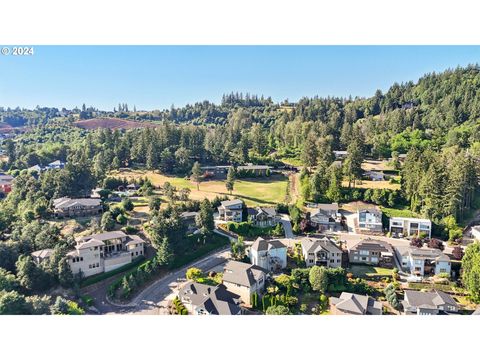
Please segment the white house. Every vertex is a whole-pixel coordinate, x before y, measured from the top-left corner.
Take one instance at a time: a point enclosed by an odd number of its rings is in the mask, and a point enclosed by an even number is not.
[[[391,217],[389,224],[389,232],[392,234],[402,234],[406,236],[418,236],[421,234],[425,234],[430,239],[431,235],[432,222],[428,219],[407,218],[401,217]]]
[[[474,239],[479,240],[480,240],[480,225],[476,225],[478,226],[473,226],[471,229],[471,235]]]
[[[378,171],[367,171],[362,175],[368,178],[372,181],[381,181],[385,180],[385,177],[383,173]]]
[[[402,269],[415,275],[422,276],[437,275],[441,273],[451,274],[451,263],[450,258],[439,249],[427,248],[405,247],[397,247],[396,250],[398,256],[401,260]]]
[[[222,201],[220,206],[218,207],[219,219],[225,221],[242,222],[243,218],[242,216],[243,208],[243,201],[238,199],[233,199],[235,200]]]
[[[144,245],[145,241],[136,235],[127,235],[121,231],[112,231],[103,233],[95,234],[75,239],[77,244],[74,250],[67,253],[68,261],[71,269],[74,274],[81,273],[86,277],[100,273],[113,270],[130,263],[136,258],[144,255]]]
[[[377,232],[382,232],[383,227],[382,224],[382,214],[380,210],[374,209],[357,209],[357,215],[358,227],[360,231]]]
[[[301,243],[302,251],[307,267],[310,267],[315,265],[329,267],[341,267],[342,263],[342,251],[333,241],[326,237],[322,238],[310,238],[306,237],[301,239]]]
[[[287,264],[287,246],[278,240],[270,240],[268,241],[260,237],[259,236],[252,245],[250,249],[249,257],[252,264],[260,267],[269,271],[277,271],[286,268]]]

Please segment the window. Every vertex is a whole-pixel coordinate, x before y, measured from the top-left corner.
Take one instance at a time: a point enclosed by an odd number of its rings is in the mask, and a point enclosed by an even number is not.
[[[99,263],[96,263],[96,267],[99,267]]]
[[[80,261],[84,262],[83,261],[83,257],[80,257]]]
[[[313,263],[313,259],[309,259],[309,263]]]
[[[337,259],[337,263],[341,263],[341,259]]]
[[[330,263],[334,263],[334,259],[330,259]]]
[[[361,258],[362,261],[367,261],[367,257],[364,256],[362,257]]]
[[[354,260],[358,260],[358,256],[354,256]]]
[[[360,255],[369,255],[369,251],[367,250],[360,250]]]
[[[93,268],[92,267],[91,263],[90,265],[89,263],[89,269]]]

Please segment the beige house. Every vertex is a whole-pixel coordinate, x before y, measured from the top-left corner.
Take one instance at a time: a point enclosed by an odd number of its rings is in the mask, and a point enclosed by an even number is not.
[[[266,274],[264,270],[258,266],[236,261],[229,260],[225,266],[224,270],[222,283],[226,288],[229,291],[240,296],[240,300],[248,306],[251,306],[251,297],[253,293],[259,294],[263,292],[265,286]]]
[[[322,238],[310,238],[306,237],[301,239],[301,243],[302,251],[307,267],[311,267],[315,265],[335,268],[337,267],[341,267],[342,263],[342,251],[334,242],[334,241],[326,237]]]
[[[394,251],[392,246],[387,242],[380,240],[369,239],[364,239],[348,249],[349,255],[349,263],[360,263],[384,267],[391,268],[394,266]]]
[[[81,237],[76,239],[76,244],[75,249],[67,254],[69,264],[74,274],[81,273],[86,277],[100,273],[110,271],[130,263],[133,259],[144,255],[144,245],[145,241],[136,235],[127,235],[121,231],[108,232]]]
[[[351,293],[344,292],[338,297],[330,297],[330,310],[333,315],[382,315],[382,304],[379,302],[368,296],[355,294]]]
[[[53,249],[42,249],[44,250],[39,250],[31,253],[31,256],[36,263],[39,264],[46,260],[48,260],[53,252]]]
[[[222,201],[220,206],[218,208],[219,219],[225,221],[230,222],[242,222],[243,218],[242,214],[243,212],[243,201],[238,199]]]

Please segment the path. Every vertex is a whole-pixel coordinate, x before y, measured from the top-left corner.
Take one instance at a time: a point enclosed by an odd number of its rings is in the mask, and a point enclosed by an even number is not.
[[[280,222],[281,222],[284,229],[286,239],[287,238],[294,238],[295,236],[293,233],[293,232],[289,215],[285,214],[281,214],[281,217]]]

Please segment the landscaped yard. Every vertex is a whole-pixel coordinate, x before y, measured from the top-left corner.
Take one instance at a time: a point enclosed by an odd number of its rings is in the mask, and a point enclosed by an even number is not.
[[[251,206],[272,204],[284,202],[288,183],[287,178],[281,175],[272,175],[271,177],[236,180],[232,197],[242,198],[246,204]],[[200,190],[197,190],[197,185],[189,180],[184,178],[163,175],[152,171],[132,170],[124,170],[112,172],[112,176],[118,176],[125,177],[129,179],[143,177],[148,177],[155,186],[160,186],[167,182],[169,182],[178,189],[187,188],[191,189],[190,199],[201,200],[205,198],[212,199],[218,196],[230,195],[226,189],[224,180],[213,180],[200,183]]]
[[[373,276],[392,276],[393,270],[393,269],[382,268],[380,267],[376,267],[368,265],[351,265],[350,269],[348,269],[348,272],[351,272],[355,277],[366,278]]]
[[[411,217],[415,218],[419,216],[418,215],[407,208],[402,209],[398,209],[385,207],[381,207],[382,212],[389,218],[394,217]]]

